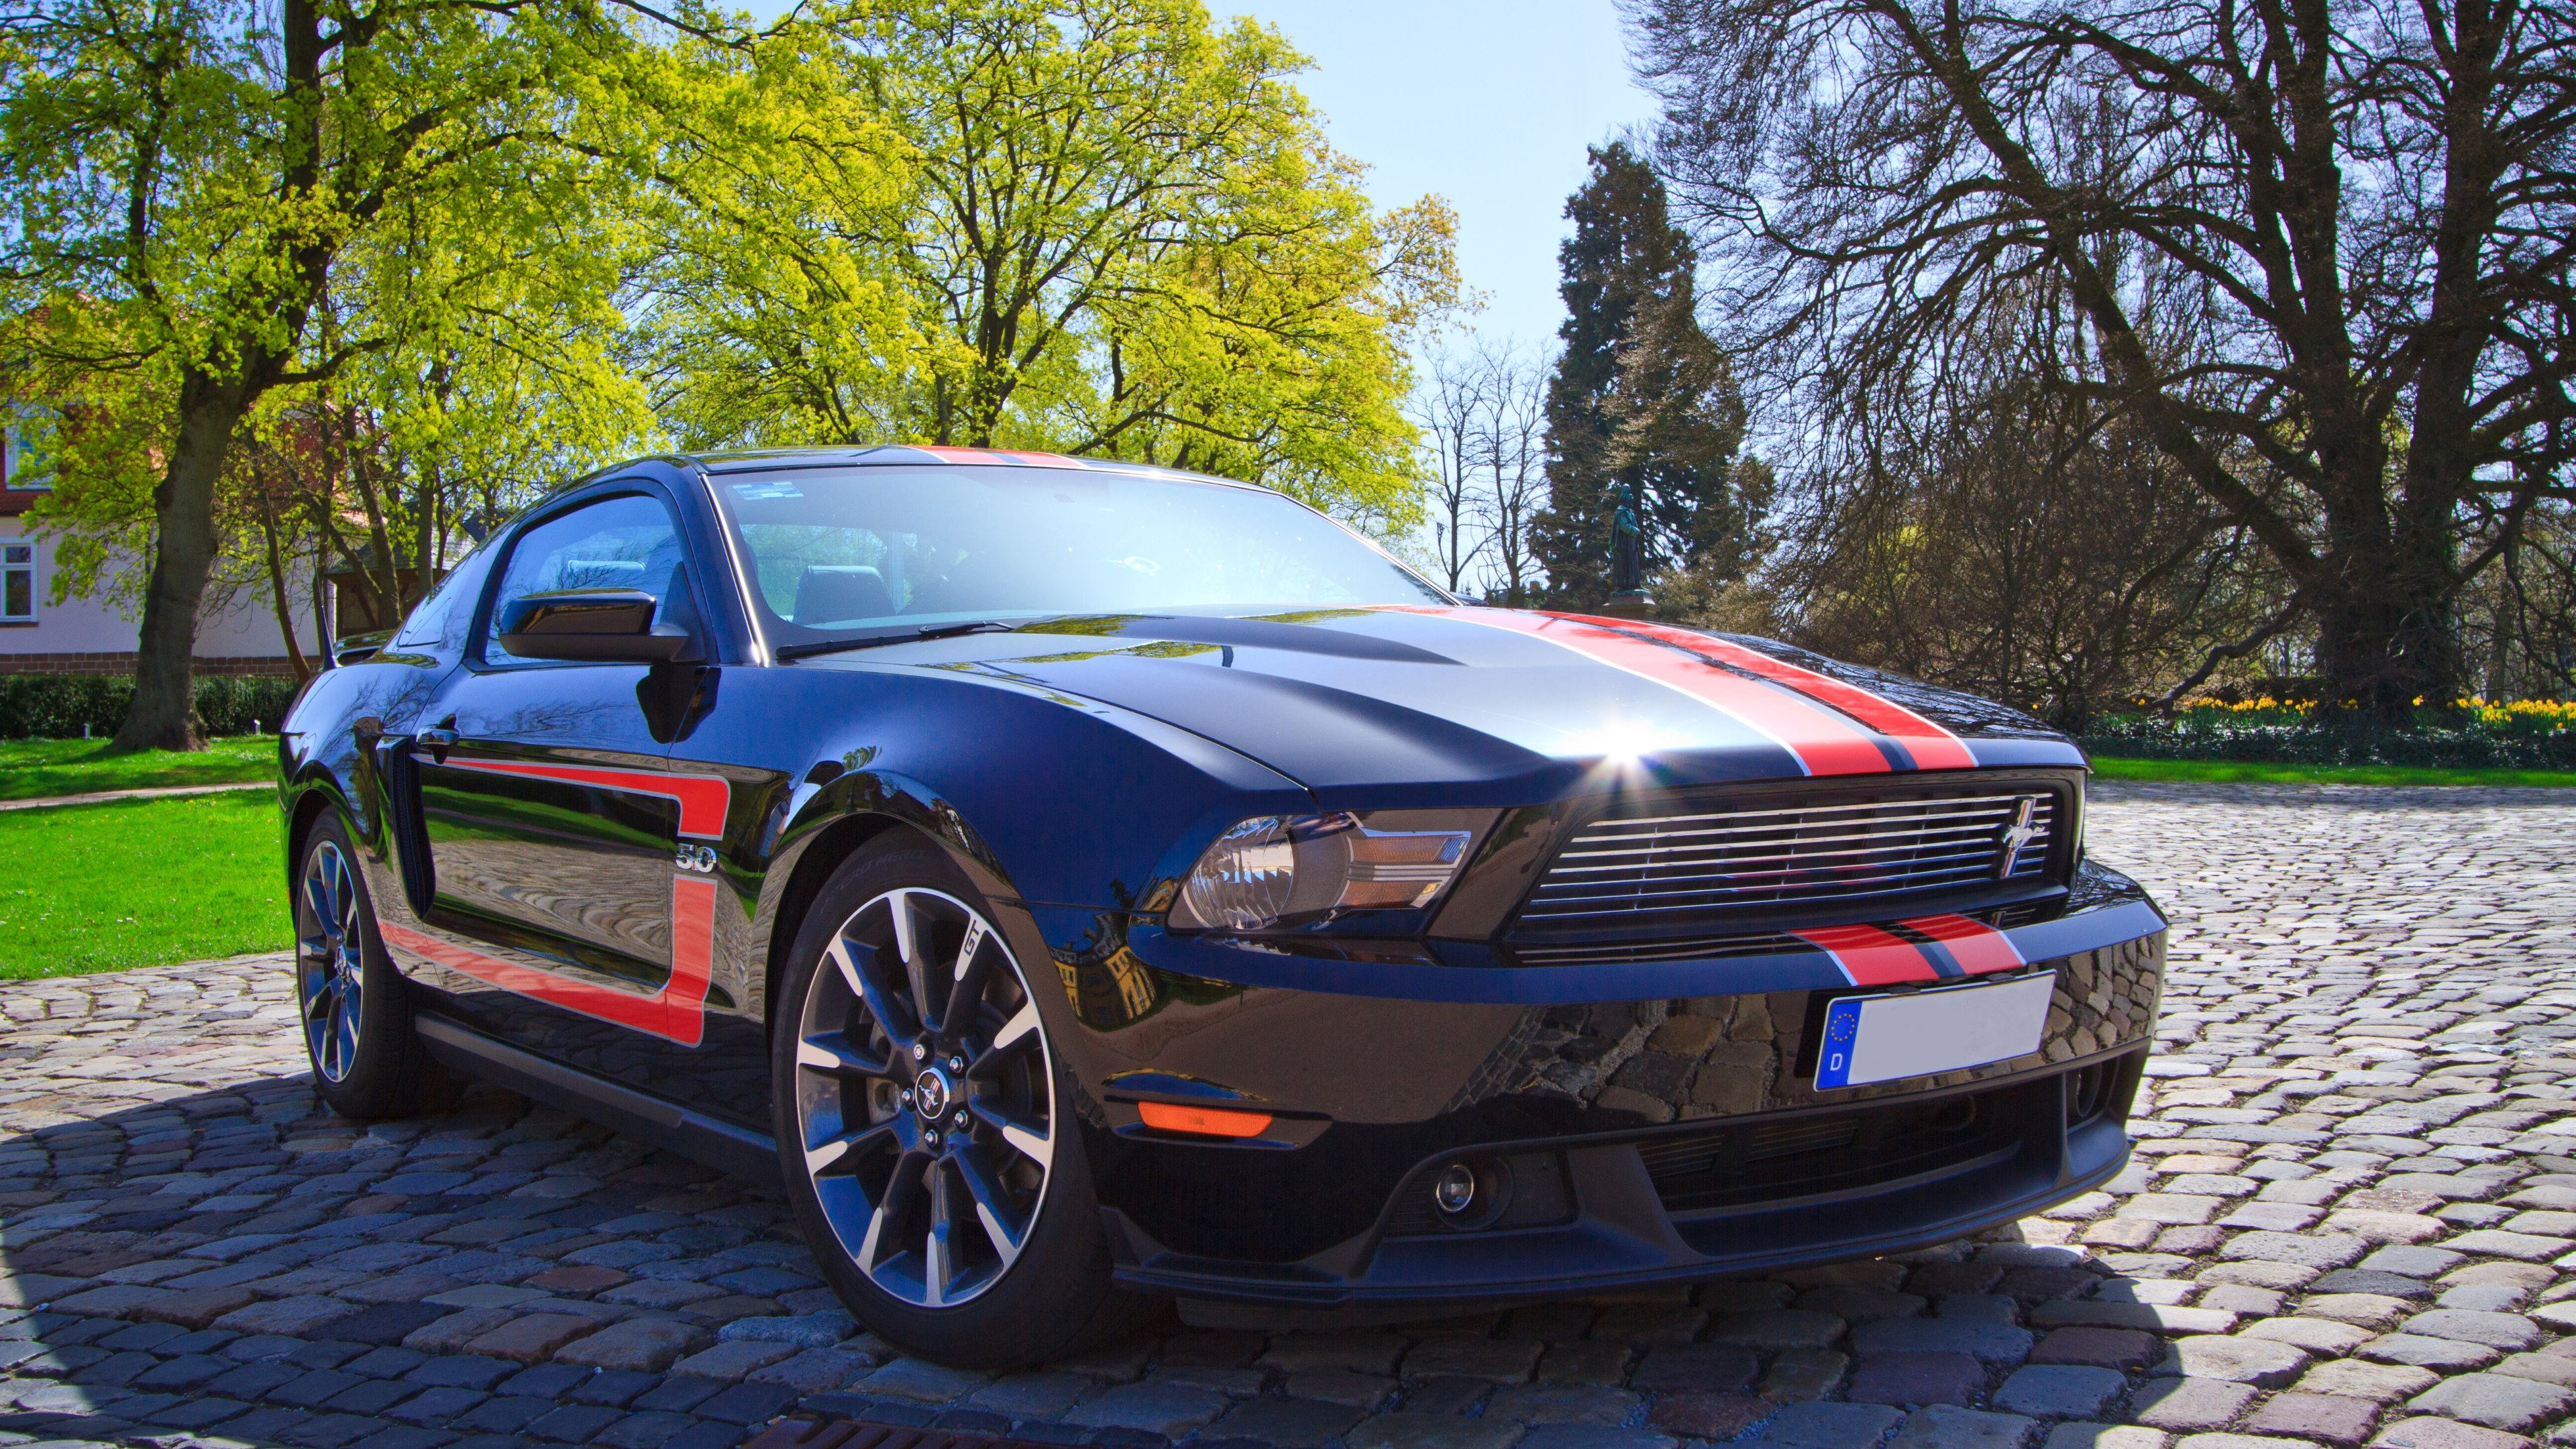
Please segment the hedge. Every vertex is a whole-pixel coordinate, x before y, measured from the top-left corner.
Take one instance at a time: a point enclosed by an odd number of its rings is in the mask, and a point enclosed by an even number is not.
[[[2092,754],[2124,758],[2336,765],[2385,765],[2440,768],[2576,769],[2576,730],[2538,732],[2475,722],[2400,729],[2368,722],[2325,725],[2304,721],[2230,718],[2222,711],[2190,710],[2174,721],[2146,715],[2099,719],[2078,741]]]
[[[101,738],[112,736],[125,717],[135,687],[131,678],[51,675],[0,674],[0,738],[78,738],[87,731]],[[195,679],[195,706],[202,730],[209,735],[248,734],[256,721],[260,729],[273,732],[299,688],[291,678],[224,676]]]

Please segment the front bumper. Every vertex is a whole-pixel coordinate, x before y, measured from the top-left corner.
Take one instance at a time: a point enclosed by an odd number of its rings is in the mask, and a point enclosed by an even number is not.
[[[1536,967],[1430,949],[1228,943],[1164,934],[1153,922],[1033,908],[1084,1028],[1063,1043],[1120,1281],[1131,1288],[1194,1300],[1326,1310],[1443,1309],[1835,1261],[1948,1241],[2034,1212],[2107,1180],[2127,1158],[2125,1120],[2151,1038],[2164,965],[2164,920],[2134,883],[2088,865],[2067,900],[2001,925],[2025,965],[1980,980],[2054,974],[2057,986],[2038,1053],[1935,1077],[1819,1091],[1813,1061],[1828,1000],[1913,986],[1855,985],[1830,954],[1755,950]],[[1137,1107],[1156,1100],[1268,1112],[1275,1124],[1259,1138],[1226,1143],[1146,1129]],[[1467,1228],[1432,1207],[1432,1181],[1462,1161],[1497,1188]]]

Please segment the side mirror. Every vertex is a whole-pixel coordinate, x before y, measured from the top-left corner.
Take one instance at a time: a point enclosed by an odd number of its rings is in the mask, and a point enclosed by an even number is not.
[[[659,602],[650,592],[628,589],[574,589],[524,595],[504,605],[496,622],[496,640],[507,653],[523,658],[583,662],[663,663],[676,659],[692,644],[690,632],[677,624],[654,625]]]

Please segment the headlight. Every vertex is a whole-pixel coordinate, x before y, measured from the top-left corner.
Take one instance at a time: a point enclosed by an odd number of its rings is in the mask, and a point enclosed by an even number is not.
[[[1427,908],[1461,869],[1477,836],[1495,818],[1492,811],[1389,810],[1295,817],[1267,816],[1244,820],[1224,831],[1192,867],[1169,914],[1174,928],[1252,930],[1313,923],[1349,911],[1419,911]]]

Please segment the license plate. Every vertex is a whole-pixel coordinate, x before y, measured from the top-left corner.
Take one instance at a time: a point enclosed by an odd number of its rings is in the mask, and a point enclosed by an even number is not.
[[[2010,981],[1896,995],[1843,997],[1828,1006],[1815,1085],[1820,1089],[1838,1088],[1965,1069],[2038,1051],[2054,986],[2053,972]]]

